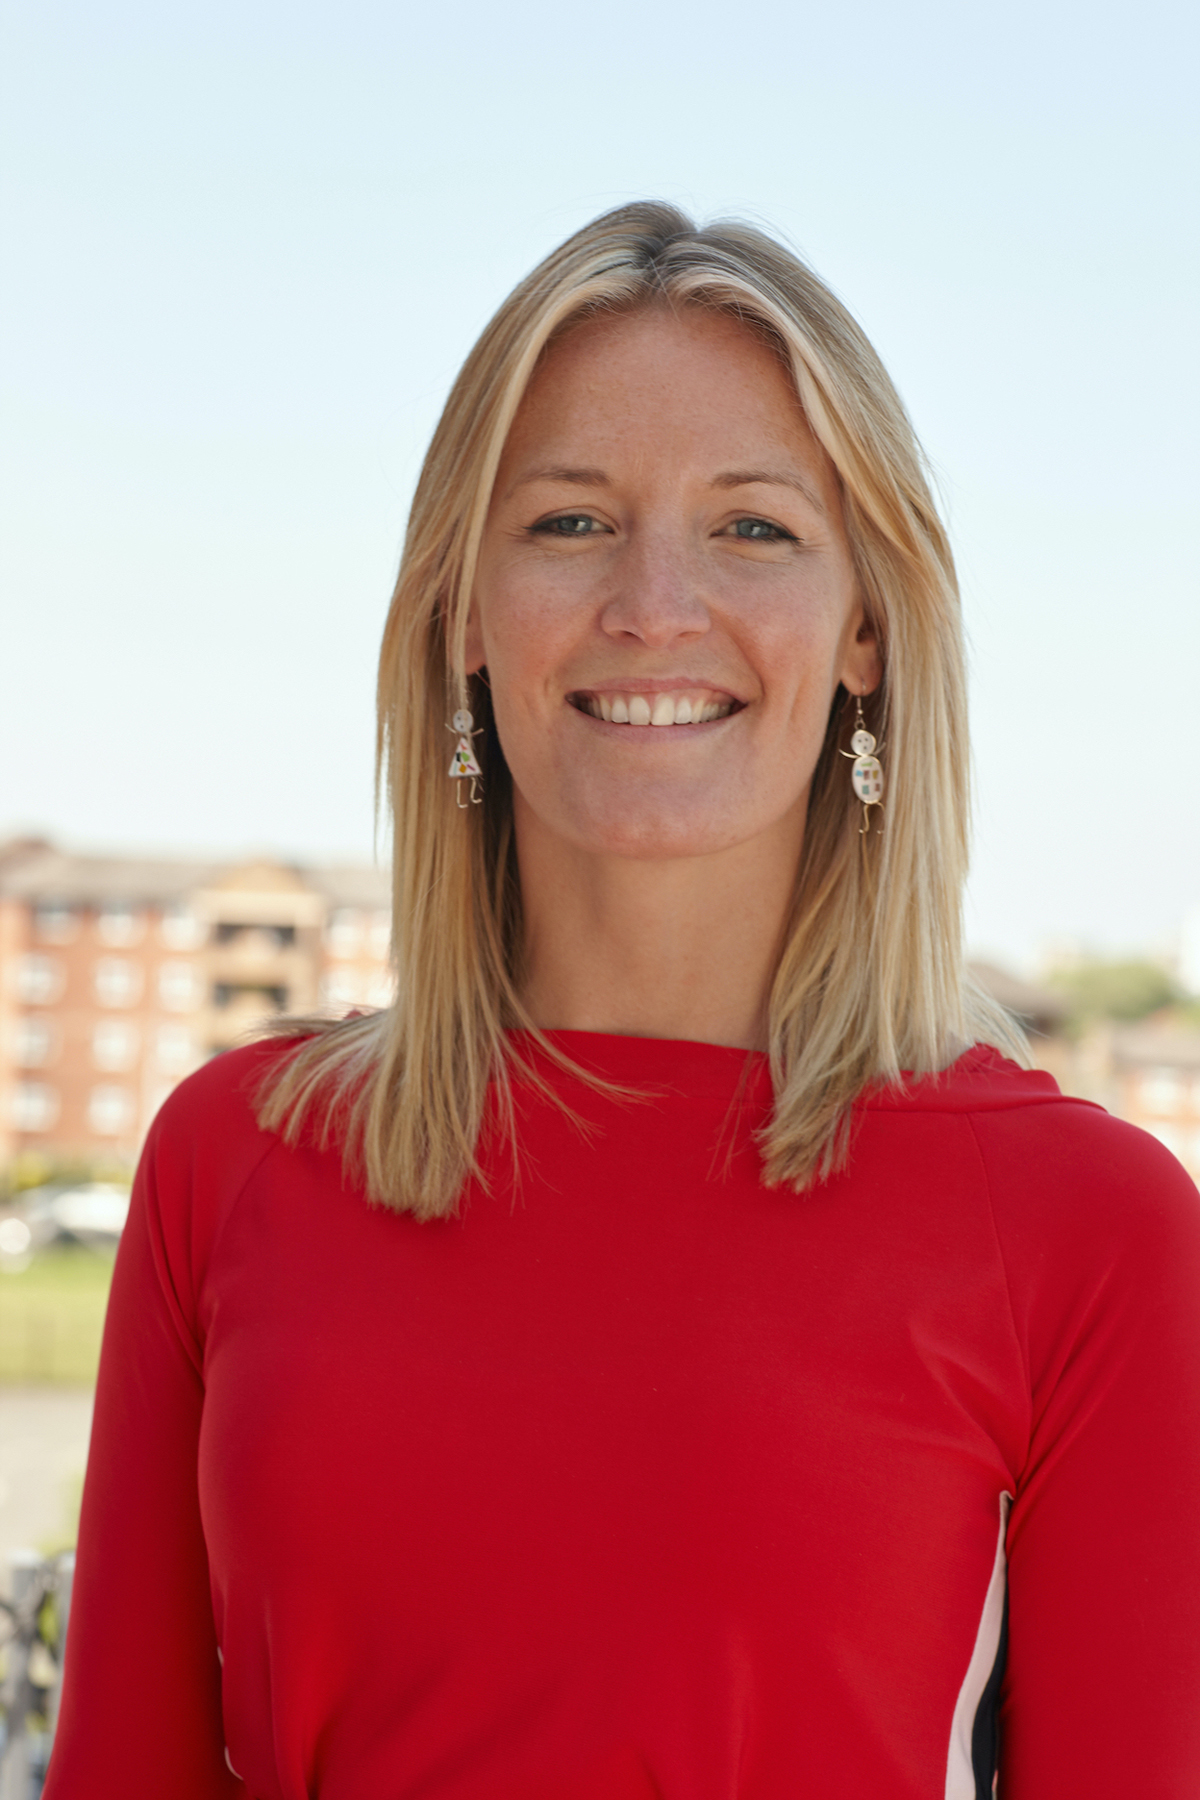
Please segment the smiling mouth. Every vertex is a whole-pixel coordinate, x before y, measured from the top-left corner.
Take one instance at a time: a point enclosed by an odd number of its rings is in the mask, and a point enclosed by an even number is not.
[[[596,690],[572,692],[568,697],[569,703],[578,710],[605,722],[643,726],[676,726],[708,723],[742,710],[743,704],[727,694],[708,689],[647,693]]]

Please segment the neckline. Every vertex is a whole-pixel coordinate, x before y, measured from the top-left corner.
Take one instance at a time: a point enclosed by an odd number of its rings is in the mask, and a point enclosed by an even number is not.
[[[621,1085],[646,1086],[681,1095],[730,1100],[742,1097],[769,1104],[772,1094],[768,1056],[763,1052],[693,1040],[634,1036],[568,1029],[544,1030],[543,1037],[590,1074]],[[506,1034],[543,1076],[560,1085],[573,1079],[541,1051],[529,1033],[513,1029]]]
[[[647,1086],[669,1096],[711,1099],[770,1106],[774,1098],[769,1059],[764,1052],[694,1040],[632,1036],[562,1028],[545,1030],[542,1036],[588,1073],[622,1086]],[[924,1075],[902,1071],[899,1085],[870,1086],[859,1096],[858,1106],[909,1106],[920,1096],[930,1097],[958,1077],[979,1073],[1006,1059],[990,1045],[976,1042],[943,1070]],[[540,1076],[558,1087],[572,1084],[574,1079],[545,1054],[528,1032],[512,1029],[506,1034],[536,1068]]]

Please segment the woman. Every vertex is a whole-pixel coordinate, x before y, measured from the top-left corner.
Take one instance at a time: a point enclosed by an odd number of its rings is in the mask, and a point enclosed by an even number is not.
[[[557,251],[506,302],[467,361],[436,433],[418,489],[380,668],[381,755],[394,810],[396,1007],[220,1057],[173,1095],[150,1136],[114,1286],[85,1504],[64,1710],[48,1796],[294,1799],[821,1796],[967,1800],[999,1789],[1010,1800],[1195,1799],[1200,1769],[1200,1205],[1193,1185],[1159,1146],[1023,1068],[1018,1036],[963,980],[959,916],[967,811],[963,661],[952,563],[902,406],[859,328],[809,270],[747,226],[696,229],[671,207],[637,204],[597,220]]]

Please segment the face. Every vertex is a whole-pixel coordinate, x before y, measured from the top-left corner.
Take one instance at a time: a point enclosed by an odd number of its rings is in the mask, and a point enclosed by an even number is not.
[[[486,667],[500,740],[514,780],[517,836],[537,830],[596,853],[645,858],[711,855],[755,839],[799,851],[810,783],[838,682],[861,694],[878,684],[880,661],[859,600],[835,476],[776,357],[745,327],[725,316],[687,308],[680,315],[658,310],[578,326],[547,353],[528,390],[505,447],[489,515],[468,628],[468,672]]]

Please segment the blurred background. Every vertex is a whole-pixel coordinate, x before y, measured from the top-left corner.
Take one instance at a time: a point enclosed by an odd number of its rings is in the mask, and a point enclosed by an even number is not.
[[[0,25],[0,197],[3,209],[3,632],[0,665],[0,1547],[69,1541],[104,1292],[129,1166],[151,1110],[178,1077],[272,1006],[369,1001],[386,993],[386,881],[373,857],[373,662],[416,470],[459,361],[502,296],[544,251],[599,210],[645,194],[761,222],[801,252],[852,307],[890,366],[925,444],[958,550],[971,648],[977,840],[969,935],[986,979],[1038,1028],[1041,1057],[1069,1084],[1149,1126],[1200,1173],[1200,862],[1194,674],[1200,655],[1194,504],[1198,469],[1196,12],[1163,0],[1132,7],[1047,0],[976,9],[937,0],[678,5],[394,5],[10,0]]]

